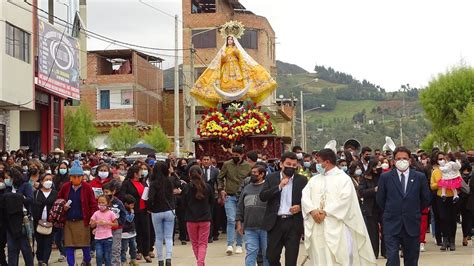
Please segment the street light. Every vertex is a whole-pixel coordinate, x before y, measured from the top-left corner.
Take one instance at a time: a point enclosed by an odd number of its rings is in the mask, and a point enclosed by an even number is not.
[[[67,28],[67,32],[69,32],[69,26],[71,22],[70,21],[70,12],[71,0],[68,1],[69,4],[63,3],[62,1],[58,0],[56,2],[61,4],[65,6],[66,6],[67,10],[67,21],[68,25],[66,26]]]
[[[308,112],[323,108],[326,106],[324,104],[320,104],[322,105],[306,110],[303,111],[301,117],[302,136],[303,143],[302,141],[302,143],[304,151],[307,151],[307,136],[306,127],[305,114]]]

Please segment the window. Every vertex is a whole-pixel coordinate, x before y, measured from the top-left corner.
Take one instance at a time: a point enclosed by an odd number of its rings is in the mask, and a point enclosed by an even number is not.
[[[206,67],[195,67],[195,80],[199,78],[206,69]]]
[[[101,90],[100,93],[100,109],[110,109],[110,91],[108,90]]]
[[[239,41],[241,44],[243,48],[254,49],[258,49],[258,30],[252,29],[246,29],[244,33],[244,34]]]
[[[128,89],[126,90],[121,90],[121,104],[124,105],[131,105],[132,99],[132,90]]]
[[[194,48],[215,48],[216,46],[216,31],[215,29],[213,30],[193,30],[191,35],[195,35],[192,37],[192,42],[194,46]]]
[[[191,0],[191,13],[215,13],[216,11],[216,1],[214,0]]]
[[[30,61],[30,34],[6,22],[6,53],[11,56],[26,62],[29,63]]]

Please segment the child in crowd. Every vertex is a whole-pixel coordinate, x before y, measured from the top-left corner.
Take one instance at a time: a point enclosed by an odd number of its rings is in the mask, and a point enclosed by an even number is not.
[[[446,199],[446,190],[448,189],[453,192],[453,203],[456,203],[459,199],[457,190],[461,187],[462,182],[462,178],[460,172],[461,164],[459,160],[456,160],[455,156],[451,153],[447,156],[450,161],[443,160],[438,162],[440,166],[440,169],[442,173],[442,179],[438,181],[438,186],[441,187],[442,191],[441,197],[444,202]]]
[[[112,254],[111,261],[112,265],[120,265],[121,261],[121,245],[123,224],[125,223],[127,212],[123,204],[115,195],[116,191],[120,190],[120,183],[116,180],[112,180],[105,184],[103,188],[104,195],[108,197],[111,203],[110,205],[110,209],[115,215],[115,216],[118,221],[118,226],[112,227],[113,242],[112,243]]]
[[[138,266],[138,263],[136,261],[137,254],[136,233],[134,221],[134,214],[135,198],[131,195],[127,194],[123,199],[123,204],[125,205],[126,213],[126,217],[125,221],[123,225],[121,245],[121,258],[122,266],[128,266],[127,261],[127,257],[126,253],[129,248],[130,260],[130,265],[134,266]]]
[[[99,210],[95,212],[91,218],[91,227],[96,229],[93,232],[95,236],[96,257],[97,265],[102,266],[103,263],[106,266],[111,266],[112,238],[112,227],[118,226],[117,218],[113,212],[109,210],[110,203],[110,199],[104,195],[100,195],[97,200]]]

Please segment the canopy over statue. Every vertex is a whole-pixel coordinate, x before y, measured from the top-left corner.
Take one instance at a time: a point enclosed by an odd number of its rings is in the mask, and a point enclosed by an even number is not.
[[[241,101],[249,98],[256,103],[260,103],[266,98],[275,90],[277,85],[266,69],[257,63],[254,59],[250,57],[242,47],[238,40],[244,33],[244,28],[241,22],[231,21],[224,24],[221,28],[221,34],[226,38],[226,42],[219,51],[208,67],[198,79],[191,90],[191,95],[197,99],[203,105],[209,107],[215,107],[220,103],[226,103],[234,101]]]

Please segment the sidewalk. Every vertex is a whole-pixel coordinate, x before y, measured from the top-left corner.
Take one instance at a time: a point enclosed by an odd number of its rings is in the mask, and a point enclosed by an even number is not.
[[[466,248],[461,245],[462,237],[461,230],[458,226],[456,244],[456,251],[452,252],[441,252],[434,242],[430,234],[427,234],[426,252],[421,253],[419,262],[419,266],[470,266],[474,265],[474,248],[471,240]],[[244,265],[245,257],[245,249],[243,254],[227,256],[225,252],[226,246],[225,235],[221,235],[220,240],[216,241],[208,245],[208,251],[206,259],[206,265],[213,266],[218,266],[222,265],[231,266]],[[183,246],[180,242],[176,242],[173,251],[172,266],[188,266],[195,265],[195,260],[190,243]],[[58,257],[57,251],[53,251],[52,257],[50,265],[59,266],[66,266],[66,263],[60,263],[56,262]],[[303,244],[300,244],[300,255],[298,259],[298,266],[302,263],[306,256]],[[79,249],[75,255],[78,262],[82,259],[82,253]],[[158,265],[156,257],[151,264],[140,261],[141,265]],[[378,259],[378,265],[385,265],[386,259]],[[282,264],[284,260],[284,252],[282,258]],[[309,261],[303,265],[310,265]]]

